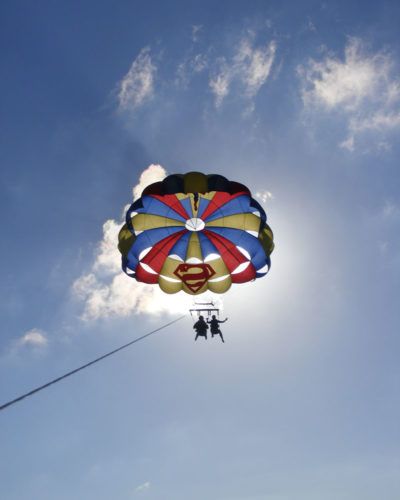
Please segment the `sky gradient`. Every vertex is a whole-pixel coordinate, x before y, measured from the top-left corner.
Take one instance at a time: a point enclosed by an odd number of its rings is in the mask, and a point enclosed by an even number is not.
[[[4,2],[0,8],[0,31],[3,77],[0,81],[0,145],[1,269],[0,404],[149,331],[187,311],[192,301],[188,296],[166,296],[152,287],[135,283],[120,271],[116,237],[126,207],[144,186],[168,174],[195,171],[217,173],[247,185],[265,209],[276,241],[270,274],[256,282],[234,287],[222,297],[225,345],[217,339],[195,342],[190,315],[169,329],[0,413],[0,496],[6,500],[137,500],[397,500],[400,496],[399,308],[400,276],[400,35],[400,5],[396,2],[254,1],[250,2],[90,2]]]

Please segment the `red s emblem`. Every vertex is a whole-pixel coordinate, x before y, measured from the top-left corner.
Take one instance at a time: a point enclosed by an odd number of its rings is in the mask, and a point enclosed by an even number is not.
[[[200,264],[190,264],[182,263],[176,269],[174,273],[180,280],[184,282],[187,287],[194,293],[200,290],[209,279],[216,274],[213,268],[208,264],[198,263]]]

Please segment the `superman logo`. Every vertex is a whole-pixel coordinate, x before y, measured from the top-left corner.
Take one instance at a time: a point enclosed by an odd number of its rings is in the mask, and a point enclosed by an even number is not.
[[[191,264],[183,263],[178,265],[174,272],[175,276],[177,276],[193,293],[197,293],[205,284],[210,278],[216,274],[213,268],[208,264],[198,263],[200,264]]]

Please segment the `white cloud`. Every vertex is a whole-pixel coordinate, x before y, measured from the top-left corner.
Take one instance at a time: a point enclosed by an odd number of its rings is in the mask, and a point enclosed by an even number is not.
[[[133,199],[136,200],[141,196],[142,192],[148,185],[156,182],[161,181],[166,177],[167,173],[165,169],[161,165],[157,164],[152,164],[142,172],[139,179],[139,183],[133,188]]]
[[[254,98],[265,83],[270,75],[276,52],[276,44],[273,40],[268,45],[258,47],[254,47],[251,38],[247,37],[241,40],[236,52],[229,63],[225,58],[220,58],[217,62],[218,69],[208,82],[215,99],[215,106],[219,107],[222,103],[224,99],[229,93],[233,82],[237,81],[241,88],[241,94],[249,99]]]
[[[239,76],[241,77],[245,87],[246,94],[250,97],[254,97],[258,92],[269,76],[274,59],[276,50],[276,43],[273,41],[261,48],[253,48],[248,38],[241,41],[241,44],[239,50],[235,57],[235,62],[237,66]]]
[[[369,56],[363,56],[361,42],[357,39],[350,39],[345,49],[344,62],[329,55],[321,62],[311,60],[308,67],[304,73],[305,78],[309,85],[303,89],[303,99],[306,104],[320,103],[330,110],[340,105],[348,109],[355,109],[363,99],[373,96],[378,86],[382,73],[387,74],[387,59],[379,55]]]
[[[98,247],[98,251],[93,268],[95,272],[101,273],[102,271],[107,274],[114,274],[120,270],[120,253],[118,250],[116,243],[118,240],[118,234],[122,224],[110,219],[103,224],[103,238]]]
[[[115,316],[123,317],[135,313],[158,314],[165,312],[172,314],[187,312],[191,302],[190,297],[182,292],[176,295],[168,295],[164,293],[156,286],[137,282],[125,275],[121,269],[121,256],[117,247],[118,233],[124,222],[110,219],[103,224],[103,237],[97,248],[90,271],[82,275],[73,283],[72,290],[73,295],[84,304],[82,319],[87,321]],[[143,190],[149,184],[162,180],[167,174],[166,170],[160,165],[151,165],[141,173],[139,182],[133,189],[134,199],[140,197]]]
[[[192,28],[192,40],[194,43],[198,41],[199,40],[199,36],[203,28],[203,26],[201,25],[193,25]]]
[[[379,110],[366,116],[362,116],[358,118],[355,118],[350,121],[350,128],[353,133],[358,134],[365,131],[370,130],[388,130],[396,128],[400,126],[400,110],[395,112],[390,112],[389,110],[379,109]]]
[[[219,71],[214,77],[210,79],[209,84],[211,90],[215,97],[215,106],[218,107],[222,104],[223,99],[228,95],[231,82],[234,76],[234,70],[227,65],[225,58],[221,58],[219,62]]]
[[[269,200],[273,199],[273,195],[270,191],[264,190],[262,190],[255,193],[255,197],[259,199],[264,203],[265,203]]]
[[[193,72],[198,73],[203,71],[207,66],[208,65],[207,56],[203,54],[199,53],[194,56],[193,57],[190,61],[191,68],[193,69]]]
[[[25,333],[22,337],[17,340],[17,347],[29,346],[37,348],[43,348],[48,344],[48,340],[45,332],[37,328],[33,328]]]
[[[138,492],[144,491],[149,489],[151,485],[151,483],[147,481],[148,482],[146,482],[142,484],[137,487],[136,487],[135,491]]]
[[[312,32],[316,32],[317,30],[317,29],[314,23],[310,17],[308,17],[307,20],[306,26],[306,30]]]
[[[183,60],[183,62],[178,65],[176,73],[176,78],[175,83],[185,88],[187,88],[193,76],[202,72],[208,67],[208,59],[206,55],[201,53],[199,53],[192,56],[189,56]]]
[[[341,149],[346,149],[351,152],[354,151],[355,147],[354,142],[354,135],[350,135],[352,136],[349,136],[339,144],[339,147],[343,148]]]
[[[120,109],[124,110],[137,108],[153,97],[154,93],[154,80],[157,69],[155,65],[153,64],[150,53],[150,47],[145,47],[139,54],[132,64],[128,72],[121,81],[119,85],[118,99]]]
[[[240,40],[230,57],[222,57],[216,54],[214,47],[210,46],[202,52],[198,51],[197,41],[202,29],[202,25],[194,25],[192,29],[192,43],[183,58],[178,63],[173,81],[164,81],[163,90],[170,88],[172,84],[187,89],[193,77],[207,71],[208,87],[213,95],[216,107],[220,106],[224,100],[232,91],[232,86],[236,83],[236,89],[239,95],[247,100],[246,107],[248,115],[254,107],[252,101],[270,76],[276,53],[276,42],[272,41],[263,45],[255,45],[255,33],[251,32]],[[117,86],[117,95],[120,111],[135,110],[154,97],[154,89],[157,67],[153,60],[150,48],[145,46],[141,51],[132,64],[128,72]]]
[[[310,60],[306,67],[299,67],[299,74],[302,80],[302,99],[306,109],[329,112],[338,111],[344,114],[347,125],[347,136],[339,145],[343,148],[353,152],[358,140],[363,137],[373,137],[378,147],[382,144],[388,144],[381,138],[388,132],[400,128],[400,80],[394,74],[394,66],[393,61],[389,54],[383,52],[369,53],[361,40],[356,38],[350,38],[346,46],[343,60],[328,54],[322,61]]]
[[[118,261],[119,269],[118,273],[108,279],[101,278],[93,272],[83,275],[73,283],[73,294],[84,302],[84,310],[81,318],[87,321],[115,316],[125,317],[134,313],[157,314],[165,312],[172,314],[187,312],[190,303],[188,298],[181,293],[177,295],[168,295],[164,293],[156,286],[137,282],[122,273],[120,255]]]
[[[396,220],[400,218],[400,209],[399,205],[396,204],[391,201],[386,201],[382,209],[381,213],[383,218],[387,220],[391,219],[392,220],[396,219]]]

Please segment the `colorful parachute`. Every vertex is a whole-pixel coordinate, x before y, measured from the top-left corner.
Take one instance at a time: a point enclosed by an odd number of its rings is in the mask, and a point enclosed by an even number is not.
[[[189,294],[199,294],[209,290],[216,293],[225,293],[233,283],[243,283],[264,276],[270,268],[270,255],[274,247],[272,231],[266,222],[266,215],[259,203],[252,198],[249,189],[241,184],[229,181],[223,176],[191,172],[183,175],[170,175],[162,181],[149,185],[143,192],[141,197],[131,205],[126,214],[126,223],[120,231],[118,247],[122,255],[122,269],[130,276],[141,282],[159,285],[164,292],[172,294],[182,290]]]

